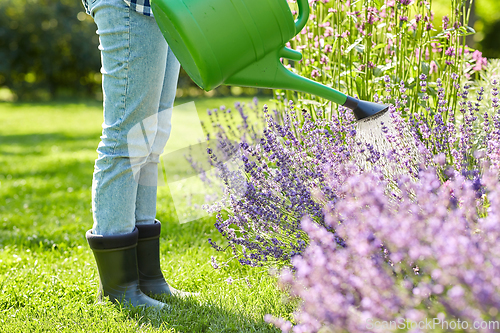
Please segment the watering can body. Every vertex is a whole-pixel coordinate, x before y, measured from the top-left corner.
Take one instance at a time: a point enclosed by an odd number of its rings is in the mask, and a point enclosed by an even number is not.
[[[342,105],[348,103],[348,107],[361,102],[323,85],[295,74],[285,68],[279,58],[286,58],[297,61],[302,59],[301,53],[285,47],[286,43],[303,29],[309,17],[309,9],[308,0],[297,0],[299,8],[298,19],[295,21],[286,0],[151,0],[151,7],[157,23],[165,39],[187,73],[198,86],[207,91],[211,90],[223,84],[264,88],[295,90],[317,95]]]

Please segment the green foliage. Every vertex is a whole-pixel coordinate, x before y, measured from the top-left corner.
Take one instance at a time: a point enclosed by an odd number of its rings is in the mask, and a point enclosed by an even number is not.
[[[98,91],[100,87],[100,58],[97,49],[98,39],[95,33],[96,28],[91,18],[84,13],[83,6],[80,1],[70,0],[1,0],[0,5],[0,60],[0,86],[8,86],[20,99],[47,97],[53,97],[57,94],[64,92],[89,94]]]
[[[333,1],[325,2],[313,2],[311,9],[311,17],[304,30],[290,41],[290,46],[303,54],[303,60],[292,64],[291,70],[303,76],[339,90],[351,96],[357,96],[364,100],[371,100],[384,94],[388,86],[384,76],[388,75],[392,83],[403,84],[405,88],[413,90],[407,94],[413,96],[413,105],[410,112],[417,108],[417,102],[419,75],[425,73],[433,83],[439,78],[449,81],[452,73],[457,73],[462,77],[467,68],[475,66],[466,61],[463,50],[470,51],[465,45],[464,37],[473,34],[474,30],[467,26],[469,13],[463,1],[453,0],[446,6],[449,22],[443,27],[442,22],[434,22],[434,12],[429,1],[409,1],[405,4],[399,1],[370,1],[345,2]],[[298,92],[297,97],[298,101],[310,99],[326,104],[326,100]],[[287,92],[287,97],[293,100],[293,92]]]
[[[500,20],[500,2],[493,0],[476,0],[475,3],[477,15],[479,16],[481,20],[485,22],[487,25]]]

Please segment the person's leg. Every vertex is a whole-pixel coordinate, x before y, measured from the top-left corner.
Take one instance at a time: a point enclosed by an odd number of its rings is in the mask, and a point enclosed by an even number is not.
[[[157,117],[166,69],[167,57],[167,44],[153,18],[138,13],[128,8],[122,0],[98,0],[92,10],[98,30],[102,60],[104,107],[104,120],[101,141],[98,147],[98,157],[95,163],[92,204],[94,220],[93,235],[112,235],[129,233],[134,230],[136,218],[136,205],[138,185],[137,170],[147,159],[151,151],[144,139],[156,136],[156,129],[143,126],[149,120]]]
[[[172,112],[180,68],[180,64],[169,47],[166,62],[166,66],[157,118],[153,119],[157,121],[143,122],[148,124],[150,128],[145,128],[145,131],[151,133],[156,128],[156,136],[151,137],[150,154],[145,164],[140,167],[136,204],[136,224],[154,224],[156,216],[157,185],[158,175],[158,167],[159,159],[169,138],[171,130],[171,122]]]
[[[200,294],[180,291],[172,287],[165,281],[160,264],[160,244],[161,224],[156,218],[156,206],[159,157],[162,153],[170,135],[171,129],[171,119],[180,65],[171,50],[169,49],[167,57],[165,74],[159,108],[157,117],[144,122],[144,133],[151,133],[157,119],[156,136],[146,136],[151,153],[146,162],[140,168],[138,180],[139,181],[136,204],[136,226],[139,232],[137,251],[140,287],[144,293],[152,295],[174,295],[180,297],[195,296]]]
[[[133,130],[137,128],[144,129],[143,123],[148,119],[157,115],[166,64],[167,46],[154,20],[129,9],[122,0],[97,0],[92,3],[91,13],[98,28],[102,63],[104,106],[104,118],[101,141],[98,147],[98,157],[95,163],[93,182],[92,203],[94,221],[93,228],[87,232],[86,237],[94,255],[98,267],[100,283],[100,295],[109,297],[110,301],[128,303],[135,306],[162,307],[167,306],[145,295],[139,287],[139,278],[137,248],[139,233],[135,225],[135,211],[138,183],[134,176],[134,167],[140,159],[145,162],[151,151],[145,145],[145,136],[142,130],[138,132]]]

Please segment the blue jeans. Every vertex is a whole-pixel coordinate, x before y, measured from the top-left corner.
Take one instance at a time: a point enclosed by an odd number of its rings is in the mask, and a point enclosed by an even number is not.
[[[170,135],[172,110],[180,67],[179,63],[169,48],[154,19],[131,10],[122,0],[88,0],[90,12],[97,26],[100,43],[104,117],[101,140],[97,148],[98,156],[95,162],[92,187],[93,235],[109,235],[130,233],[135,228],[135,224],[154,223],[156,212],[156,200],[159,157]]]

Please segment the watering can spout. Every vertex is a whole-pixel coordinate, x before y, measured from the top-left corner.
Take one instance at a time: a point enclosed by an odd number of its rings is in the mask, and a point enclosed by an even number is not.
[[[389,109],[389,106],[387,105],[371,102],[361,100],[348,96],[346,101],[343,106],[353,110],[355,116],[357,120],[361,120],[367,118],[369,118],[376,115],[380,115]]]
[[[286,58],[297,61],[301,59],[302,56],[300,52],[289,49],[285,47],[269,53],[263,58],[247,67],[225,80],[225,84],[260,88],[264,87],[274,89],[281,89],[299,91],[321,97],[353,110],[355,117],[359,120],[372,116],[380,112],[387,110],[388,106],[381,104],[363,101],[346,95],[334,89],[298,75],[285,68],[279,59]]]

